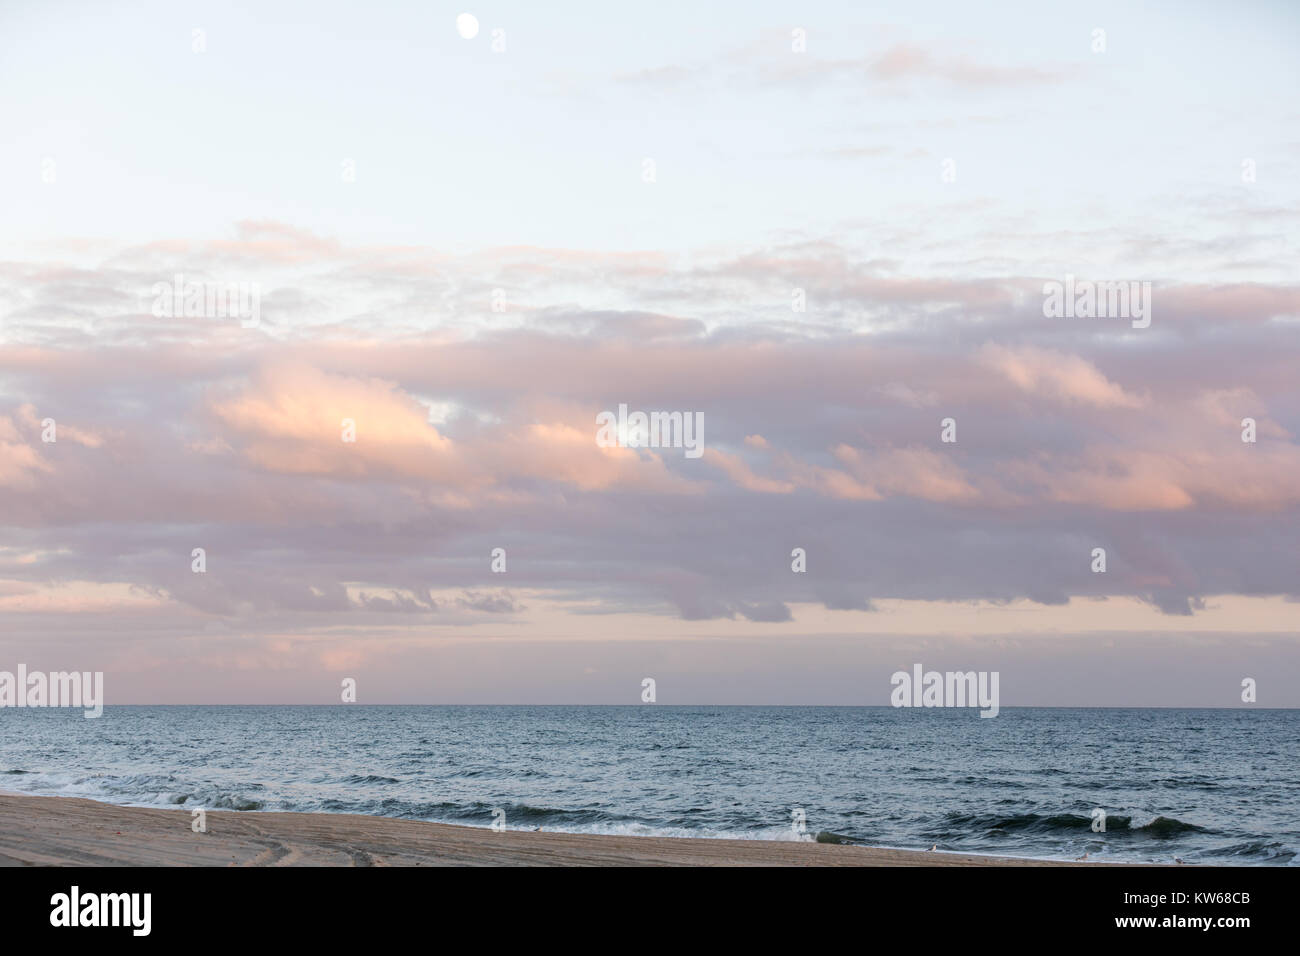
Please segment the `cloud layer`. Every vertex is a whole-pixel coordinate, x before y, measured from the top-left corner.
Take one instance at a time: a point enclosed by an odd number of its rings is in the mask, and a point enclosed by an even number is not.
[[[690,620],[785,621],[796,604],[867,610],[882,599],[1033,601],[1059,605],[1072,597],[1135,596],[1170,614],[1192,615],[1209,594],[1296,595],[1300,454],[1295,376],[1300,295],[1293,287],[1161,285],[1152,328],[1134,331],[1122,319],[1044,319],[1037,275],[983,280],[871,279],[872,266],[826,240],[792,249],[745,250],[703,263],[517,248],[454,258],[433,250],[353,248],[278,224],[247,224],[238,240],[116,249],[97,265],[10,265],[0,408],[0,516],[12,540],[0,574],[10,588],[78,582],[149,594],[163,606],[262,627],[318,627],[324,614],[405,616],[442,622],[517,611],[501,584],[607,613],[633,608]],[[245,330],[235,318],[156,318],[147,309],[147,290],[178,271],[205,281],[261,282],[263,325]],[[625,403],[633,409],[702,412],[707,453],[696,461],[676,449],[599,448],[594,416]],[[619,287],[629,310],[586,308],[566,291],[592,273]],[[771,296],[774,273],[806,294],[807,313]],[[508,553],[508,575],[490,574],[488,555],[498,546]],[[190,552],[204,547],[210,570],[191,574]],[[791,572],[792,549],[806,549],[809,573]],[[1090,571],[1096,547],[1107,549],[1107,573]],[[1255,419],[1256,442],[1242,442],[1244,418]],[[41,440],[45,420],[57,422],[57,443]],[[949,418],[957,441],[940,439]]]

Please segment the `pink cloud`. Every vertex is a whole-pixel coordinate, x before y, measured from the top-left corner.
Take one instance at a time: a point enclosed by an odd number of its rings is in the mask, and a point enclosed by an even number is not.
[[[1012,348],[988,344],[982,350],[981,355],[985,363],[1022,391],[1037,397],[1100,408],[1137,408],[1142,406],[1143,400],[1110,381],[1093,365],[1081,357],[1043,348],[1027,347]]]

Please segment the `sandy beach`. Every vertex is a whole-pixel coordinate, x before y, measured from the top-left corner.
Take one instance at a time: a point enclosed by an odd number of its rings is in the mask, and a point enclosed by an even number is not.
[[[0,794],[0,864],[12,866],[803,866],[1021,866],[1098,865],[802,842],[643,837],[522,831],[505,831],[360,815],[300,813],[210,811],[206,814],[207,833],[193,833],[189,810],[122,807],[76,798]]]

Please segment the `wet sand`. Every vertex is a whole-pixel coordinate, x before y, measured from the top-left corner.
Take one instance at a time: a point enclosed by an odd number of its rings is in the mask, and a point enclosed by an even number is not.
[[[189,810],[120,807],[77,798],[0,794],[0,865],[111,866],[1034,866],[1108,865],[1019,859],[913,850],[895,850],[810,842],[644,837],[487,829],[360,815],[303,813],[207,811],[207,833],[193,833]]]

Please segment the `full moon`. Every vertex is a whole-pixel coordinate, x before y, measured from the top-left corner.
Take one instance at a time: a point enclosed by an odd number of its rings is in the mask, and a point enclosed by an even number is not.
[[[479,26],[477,19],[473,15],[466,13],[462,13],[457,18],[457,29],[461,37],[465,39],[473,39],[478,34]]]

